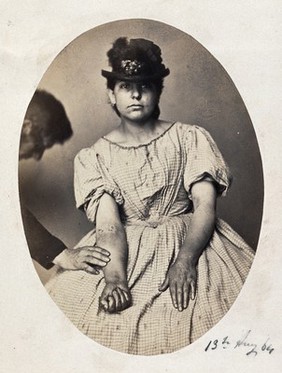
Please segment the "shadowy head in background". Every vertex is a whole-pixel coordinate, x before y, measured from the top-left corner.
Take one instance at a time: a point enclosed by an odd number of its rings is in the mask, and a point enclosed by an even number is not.
[[[63,106],[53,95],[43,90],[36,90],[29,104],[24,120],[21,133],[19,155],[19,160],[24,159],[33,158],[37,160],[41,159],[45,150],[52,147],[54,144],[58,143],[62,144],[73,135],[72,128]]]

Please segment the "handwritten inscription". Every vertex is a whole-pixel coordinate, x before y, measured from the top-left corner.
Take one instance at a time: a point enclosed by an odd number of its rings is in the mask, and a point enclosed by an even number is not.
[[[264,342],[260,343],[254,343],[254,342],[251,336],[251,330],[249,330],[244,333],[240,339],[234,341],[228,336],[223,337],[225,338],[210,340],[205,349],[206,352],[210,350],[211,351],[218,349],[241,349],[248,356],[256,356],[260,353],[272,354],[274,351],[274,347],[271,345],[269,337]]]

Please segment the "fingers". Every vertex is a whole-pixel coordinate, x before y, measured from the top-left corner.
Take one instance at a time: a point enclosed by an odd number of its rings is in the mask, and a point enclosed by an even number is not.
[[[196,295],[196,283],[195,281],[191,281],[190,286],[191,289],[190,294],[190,299],[193,300],[195,299]]]
[[[119,296],[120,301],[120,305],[122,309],[122,306],[128,304],[129,300],[129,298],[128,294],[119,288],[116,289],[116,290]]]
[[[107,298],[100,298],[100,304],[102,308],[106,311],[108,311],[109,306]]]
[[[88,255],[87,256],[83,258],[83,262],[87,262],[90,265],[94,266],[103,267],[107,265],[107,264],[110,260],[110,258],[104,259],[106,260],[98,259],[95,257]]]
[[[103,293],[100,299],[100,304],[103,309],[107,312],[112,313],[120,312],[129,307],[131,303],[131,299],[130,294],[127,290],[116,287],[116,288],[112,290],[107,295],[107,290],[104,295]]]
[[[183,291],[182,284],[178,284],[177,281],[172,288],[171,294],[174,307],[180,311],[180,313],[183,309],[183,299],[184,299],[183,295]]]
[[[188,307],[189,299],[189,288],[187,283],[186,281],[183,285],[183,309],[186,309]]]
[[[174,282],[170,285],[169,290],[170,288],[170,293],[173,305],[177,310],[181,312],[187,308],[189,303],[189,299],[194,300],[196,295],[196,286],[195,281],[191,281],[189,284],[186,280],[184,283]]]
[[[183,309],[183,288],[182,284],[178,285],[177,283],[176,288],[176,293],[177,309],[181,312]]]
[[[94,256],[98,259],[106,261],[108,260],[110,256],[110,252],[105,249],[98,247],[99,246],[95,246],[89,249],[90,255]]]
[[[109,256],[110,254],[111,253],[107,250],[99,246],[95,245],[95,246],[88,247],[91,249],[89,250],[94,250],[101,253],[102,255]]]
[[[108,298],[108,312],[115,312],[116,310],[115,298],[111,295],[109,295]]]
[[[166,289],[167,291],[167,289],[169,285],[169,280],[167,275],[164,281],[160,287],[159,286],[159,291],[164,292]]]
[[[84,267],[80,269],[83,269],[88,273],[96,275],[97,275],[101,272],[99,270],[90,264],[89,263],[85,263]]]
[[[99,246],[95,246],[93,247],[87,248],[83,248],[84,251],[85,249],[85,255],[95,258],[97,260],[102,261],[106,263],[110,261],[110,252],[105,249],[98,247]]]
[[[96,251],[104,255],[108,255],[109,257],[110,253],[108,250],[107,250],[99,246],[95,245],[93,246],[83,246],[77,247],[73,250],[82,251],[82,250],[87,251]]]
[[[176,284],[175,282],[171,284],[170,284],[169,288],[172,301],[173,305],[176,309],[178,308],[177,295]]]
[[[119,294],[118,289],[115,289],[112,294],[113,300],[114,300],[113,305],[113,309],[109,312],[118,312],[121,308],[122,302]]]
[[[129,306],[130,305],[132,300],[131,295],[129,291],[122,291],[122,293],[126,300],[126,304]]]
[[[132,302],[132,299],[130,291],[128,289],[124,290],[126,289],[118,289],[121,293],[124,300],[123,301],[123,309],[127,308],[127,307],[131,306]]]
[[[79,270],[83,269],[90,273],[95,274],[99,274],[99,269],[94,267],[105,267],[110,260],[110,253],[106,250],[102,248],[98,247],[81,247],[73,250],[74,256],[73,255],[74,268]],[[96,269],[93,271],[88,267],[93,267]]]
[[[114,291],[113,294],[107,297],[108,305],[107,309],[104,310],[110,313],[116,313],[120,310],[121,306],[120,307],[120,302],[116,293]]]

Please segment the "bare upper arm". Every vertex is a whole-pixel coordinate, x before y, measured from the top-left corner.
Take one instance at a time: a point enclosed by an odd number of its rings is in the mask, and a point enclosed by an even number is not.
[[[118,206],[114,198],[110,195],[106,193],[104,193],[101,197],[99,203],[99,207],[98,207],[96,220],[97,228],[102,225],[103,227],[110,225],[119,226],[121,223],[118,207]]]
[[[202,180],[192,185],[191,192],[194,207],[195,211],[199,206],[204,205],[208,208],[213,209],[217,208],[216,207],[216,201],[217,195],[216,188],[213,182],[205,180]]]

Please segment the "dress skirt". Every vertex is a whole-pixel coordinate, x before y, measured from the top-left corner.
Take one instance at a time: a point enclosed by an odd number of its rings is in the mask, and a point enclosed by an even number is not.
[[[109,314],[99,307],[99,298],[105,285],[103,274],[97,275],[88,274],[84,271],[59,271],[46,286],[52,298],[79,330],[100,344],[115,350],[132,354],[150,355],[172,352],[188,345],[204,334],[224,316],[234,302],[240,291],[251,266],[253,258],[253,250],[223,221],[218,219],[214,234],[199,260],[197,270],[197,284],[195,300],[190,300],[188,308],[180,312],[173,307],[169,290],[162,293],[158,290],[165,278],[169,265],[175,258],[188,228],[189,230],[190,214],[172,218],[157,227],[134,225],[127,227],[126,232],[130,248],[128,264],[128,280],[133,302],[132,306],[117,314]],[[95,244],[95,233],[91,232],[79,245]]]

